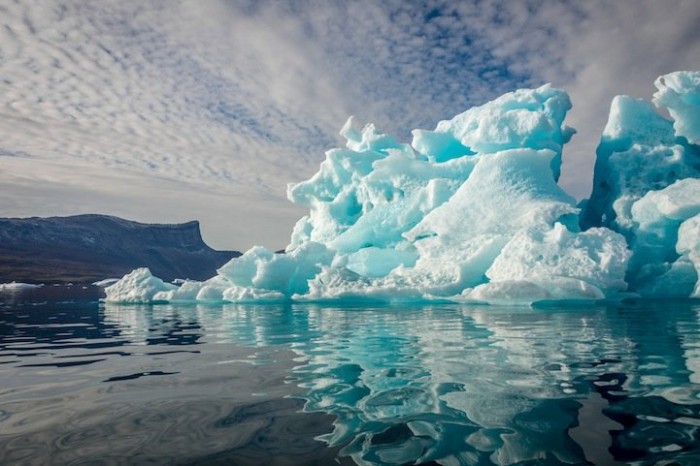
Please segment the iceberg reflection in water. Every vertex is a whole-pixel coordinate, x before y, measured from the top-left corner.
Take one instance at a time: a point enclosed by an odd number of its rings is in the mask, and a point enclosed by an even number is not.
[[[94,318],[81,327],[64,322],[60,328],[43,321],[47,313],[17,308],[2,315],[7,331],[2,336],[0,375],[5,380],[0,397],[0,445],[7,461],[20,450],[46,444],[65,456],[65,442],[80,448],[82,459],[115,458],[182,461],[189,463],[254,464],[258,462],[293,464],[355,463],[360,464],[657,464],[668,460],[683,464],[700,464],[700,304],[686,301],[635,302],[614,307],[532,309],[485,306],[443,306],[391,308],[344,308],[309,305],[166,305],[144,306],[94,305]],[[51,419],[73,419],[59,428],[51,426]],[[79,367],[58,365],[66,361],[85,364]],[[95,420],[90,430],[80,428]],[[75,416],[65,414],[67,405]]]
[[[361,464],[409,464],[436,461],[443,464],[512,463],[545,458],[565,463],[625,461],[638,459],[688,456],[688,461],[700,460],[696,429],[700,421],[700,340],[698,322],[700,307],[683,302],[667,302],[618,308],[529,310],[487,307],[420,307],[404,309],[362,309],[297,306],[272,308],[225,305],[220,316],[229,331],[219,336],[241,344],[263,346],[288,345],[298,356],[291,372],[294,382],[304,388],[305,410],[336,415],[333,432],[321,437],[331,445],[344,447],[341,452]],[[207,328],[220,327],[211,309],[198,308],[198,320]],[[123,308],[108,306],[105,313],[112,314]]]

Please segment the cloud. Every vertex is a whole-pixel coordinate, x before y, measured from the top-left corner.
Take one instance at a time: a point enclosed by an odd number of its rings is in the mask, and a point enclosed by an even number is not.
[[[697,26],[700,22],[700,4],[692,1],[646,2],[620,1],[597,4],[595,9],[587,2],[583,3],[587,8],[584,21],[565,30],[566,55],[562,59],[568,68],[575,70],[574,75],[565,80],[548,77],[552,81],[568,90],[575,105],[568,121],[580,131],[567,153],[568,167],[561,182],[579,196],[589,195],[591,178],[580,175],[591,173],[597,143],[606,122],[610,103],[615,95],[624,94],[649,100],[656,89],[652,84],[657,76],[678,70],[697,70],[700,66],[700,33]]]
[[[14,2],[0,1],[0,179],[5,199],[0,215],[66,214],[89,211],[106,211],[145,221],[202,220],[214,246],[244,248],[260,241],[275,249],[284,245],[299,210],[283,199],[287,182],[304,179],[315,171],[326,150],[340,143],[335,133],[351,113],[405,140],[413,127],[431,128],[441,120],[516,88],[536,86],[550,81],[570,91],[574,105],[569,122],[580,131],[566,150],[562,183],[577,196],[587,195],[595,145],[606,118],[610,98],[619,92],[649,98],[656,75],[700,64],[699,7],[694,0],[591,2],[539,1],[508,2],[490,1],[373,2],[368,0],[291,2],[210,0],[93,2],[33,0]]]

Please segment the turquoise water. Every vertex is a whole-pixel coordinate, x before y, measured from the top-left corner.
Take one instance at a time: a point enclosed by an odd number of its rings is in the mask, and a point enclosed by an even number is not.
[[[0,464],[469,464],[700,464],[700,303],[683,301],[635,302],[607,306],[540,309],[445,305],[371,308],[306,305],[245,306],[241,305],[188,305],[120,306],[98,303],[95,289],[48,289],[0,297]]]

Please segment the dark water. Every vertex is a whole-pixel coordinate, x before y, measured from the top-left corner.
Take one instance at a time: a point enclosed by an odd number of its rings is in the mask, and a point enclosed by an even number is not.
[[[535,309],[482,306],[443,306],[364,308],[293,305],[284,306],[198,305],[116,306],[99,303],[96,288],[45,288],[25,294],[0,294],[0,464],[203,464],[264,465],[361,464],[521,465],[550,464],[700,464],[700,303],[676,301],[629,303],[606,307]]]

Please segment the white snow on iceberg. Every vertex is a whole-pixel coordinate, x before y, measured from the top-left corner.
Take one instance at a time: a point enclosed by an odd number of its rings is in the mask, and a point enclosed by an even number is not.
[[[676,121],[665,120],[647,103],[624,97],[616,97],[598,152],[594,190],[581,219],[574,199],[557,186],[563,147],[575,132],[563,123],[571,105],[567,93],[547,85],[531,90],[518,90],[438,124],[434,131],[414,130],[410,146],[378,132],[372,124],[358,130],[352,117],[341,130],[347,147],[329,150],[318,172],[311,179],[288,187],[288,199],[309,208],[309,214],[298,221],[285,254],[276,254],[257,246],[220,268],[216,277],[204,282],[185,282],[180,288],[161,282],[141,268],[105,290],[109,302],[196,300],[200,301],[367,300],[383,302],[436,300],[525,303],[547,300],[599,300],[626,292],[630,283],[652,296],[677,279],[683,279],[685,296],[697,293],[697,270],[700,266],[699,225],[694,179],[677,183],[678,179],[696,178],[700,170],[700,158],[697,143],[700,73],[681,72],[659,78],[654,102],[667,108]]]

